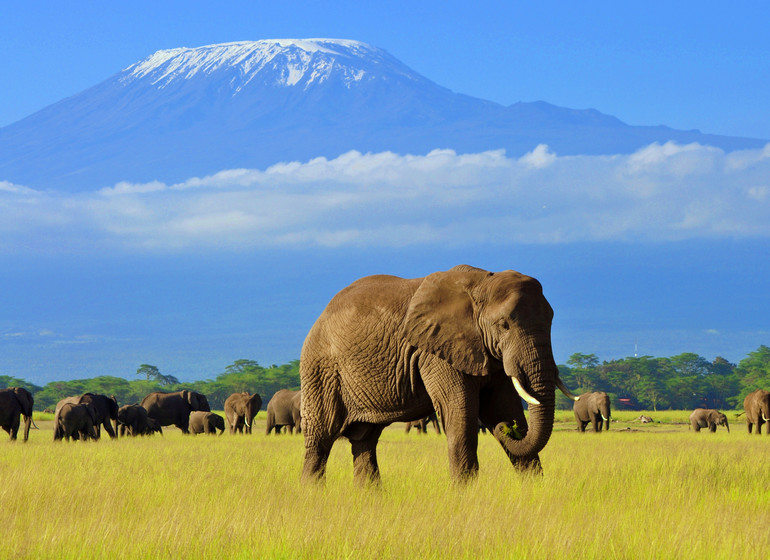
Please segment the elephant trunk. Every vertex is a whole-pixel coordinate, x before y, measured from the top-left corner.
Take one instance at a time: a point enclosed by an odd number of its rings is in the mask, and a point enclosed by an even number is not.
[[[526,368],[519,366],[513,358],[504,360],[505,371],[514,381],[514,386],[519,393],[519,387],[526,385],[522,378],[526,376],[529,386],[525,388],[527,396],[521,395],[529,404],[529,417],[528,428],[525,434],[521,434],[517,427],[504,422],[497,425],[494,430],[496,437],[514,462],[525,468],[539,468],[538,454],[547,444],[553,430],[555,403],[555,386],[558,372],[549,345],[534,353],[539,357]]]

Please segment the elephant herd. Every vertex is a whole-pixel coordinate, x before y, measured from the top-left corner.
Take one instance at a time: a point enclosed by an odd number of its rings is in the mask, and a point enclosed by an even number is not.
[[[184,433],[223,434],[227,423],[230,433],[252,433],[253,421],[262,405],[262,398],[257,394],[244,392],[231,394],[224,403],[225,419],[211,411],[206,396],[194,391],[183,390],[174,392],[152,392],[138,404],[118,406],[116,398],[92,393],[62,399],[57,403],[54,413],[54,440],[95,440],[100,438],[102,428],[110,437],[150,435],[162,432],[163,426],[176,426]],[[24,419],[24,441],[28,440],[32,419],[33,396],[26,389],[17,387],[0,390],[0,425],[15,441],[21,424],[20,417]],[[302,392],[285,389],[277,392],[268,404],[268,418],[267,435],[272,429],[278,434],[284,427],[290,432],[301,431],[300,405]]]
[[[603,392],[593,392],[580,395],[579,399],[574,403],[573,408],[579,431],[584,432],[589,422],[591,423],[595,432],[601,432],[603,424],[608,431],[610,419],[610,401],[608,395]],[[760,435],[763,424],[768,423],[767,432],[770,436],[770,391],[759,389],[748,394],[744,400],[744,411],[737,416],[745,415],[749,434],[756,426],[756,433]],[[697,408],[691,414],[689,418],[691,430],[698,432],[702,429],[708,428],[709,432],[716,432],[717,426],[724,426],[729,433],[729,423],[726,415],[718,410],[711,409]]]

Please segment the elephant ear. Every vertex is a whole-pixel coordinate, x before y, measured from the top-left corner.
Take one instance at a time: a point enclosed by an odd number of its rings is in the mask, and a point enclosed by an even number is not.
[[[478,376],[489,374],[489,357],[483,343],[483,337],[476,319],[476,310],[471,291],[476,284],[492,274],[486,271],[462,265],[445,272],[439,272],[426,276],[411,299],[402,328],[402,336],[413,346],[441,358],[457,369],[471,375]]]
[[[14,390],[14,395],[20,404],[22,413],[25,417],[31,416],[33,407],[34,400],[31,394],[25,388],[16,387]]]

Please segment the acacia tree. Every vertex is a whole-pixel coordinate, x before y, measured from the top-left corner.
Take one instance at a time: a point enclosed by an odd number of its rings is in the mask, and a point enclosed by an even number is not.
[[[163,375],[156,366],[147,364],[142,364],[137,370],[136,374],[144,376],[147,381],[154,381],[163,386],[170,386],[179,384],[178,379],[170,375]]]

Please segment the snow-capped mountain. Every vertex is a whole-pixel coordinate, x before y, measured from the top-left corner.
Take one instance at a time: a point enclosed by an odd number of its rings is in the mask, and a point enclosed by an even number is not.
[[[542,102],[517,103],[508,107],[453,92],[418,74],[381,49],[351,40],[313,39],[288,39],[230,43],[159,51],[121,71],[105,81],[0,130],[0,180],[39,189],[93,190],[122,181],[179,181],[229,168],[263,168],[279,161],[304,160],[319,156],[334,157],[350,150],[424,154],[439,147],[471,152],[502,148],[517,156],[544,142],[558,154],[627,153],[655,141],[700,142],[729,149],[764,146],[761,140],[704,135],[696,131],[678,131],[665,127],[633,127],[598,111],[565,109]]]
[[[386,75],[399,76],[416,84],[428,83],[423,77],[413,72],[384,51],[359,42],[346,40],[310,39],[303,40],[285,39],[250,42],[238,42],[213,45],[197,48],[182,48],[159,51],[123,71],[119,81],[126,85],[134,81],[147,80],[156,88],[164,88],[176,82],[190,80],[198,74],[227,83],[234,96],[255,79],[263,84],[278,87],[298,86],[303,89],[335,79],[348,88],[359,82],[379,79]]]

